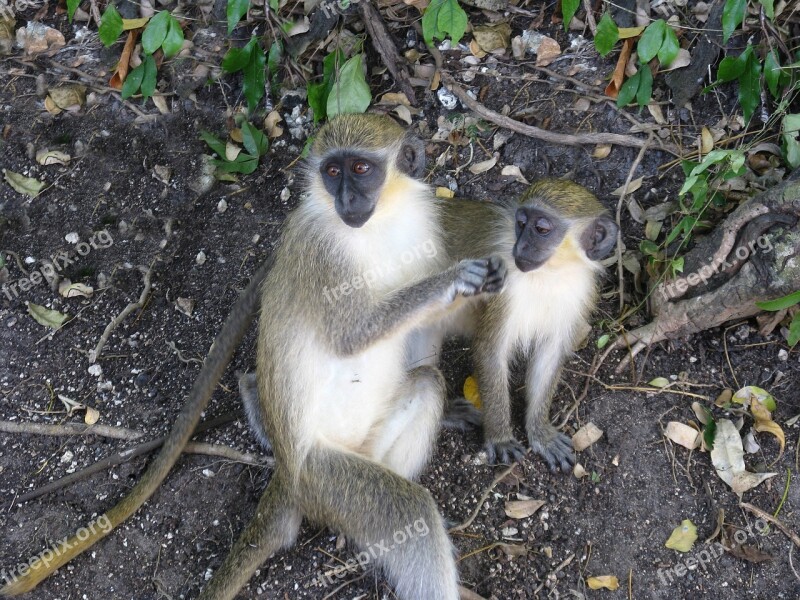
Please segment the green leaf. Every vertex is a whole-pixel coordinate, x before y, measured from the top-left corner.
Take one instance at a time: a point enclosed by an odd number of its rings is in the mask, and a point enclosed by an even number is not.
[[[670,384],[669,380],[663,377],[656,377],[647,384],[660,389],[666,387]]]
[[[773,300],[765,301],[758,301],[755,303],[760,309],[768,311],[779,311],[790,307],[800,303],[800,290],[799,290],[790,294]]]
[[[654,256],[658,254],[659,250],[659,246],[653,242],[645,239],[640,242],[640,251],[645,255],[650,256]]]
[[[259,43],[254,43],[251,49],[250,58],[244,69],[244,73],[243,92],[248,104],[248,110],[252,113],[265,94],[265,73],[266,57],[264,52]]]
[[[280,5],[280,0],[269,0],[269,5],[272,10],[277,13],[279,11]]]
[[[774,18],[774,0],[758,0],[759,2],[764,8],[765,15],[771,20],[775,19]]]
[[[602,349],[607,345],[610,340],[610,335],[608,334],[602,334],[597,340],[596,345],[598,349]]]
[[[327,91],[327,85],[324,83],[319,83],[315,84],[309,83],[307,86],[307,99],[309,106],[312,110],[315,124],[326,117]]]
[[[460,6],[457,0],[445,0],[439,11],[437,19],[437,26],[438,30],[449,34],[453,45],[458,43],[465,33],[468,21],[466,13]]]
[[[755,55],[752,46],[749,46],[742,56],[747,55],[745,62],[745,67],[743,72],[739,79],[739,100],[742,110],[745,123],[749,122],[750,118],[760,102],[761,80],[761,65]]]
[[[641,73],[643,69],[640,68],[638,72],[623,83],[618,94],[617,103],[617,107],[623,107],[629,104],[636,96],[641,78]]]
[[[618,40],[619,36],[618,28],[615,22],[608,12],[606,11],[598,24],[594,41],[595,47],[600,55],[604,57],[611,51]]]
[[[664,39],[666,27],[666,22],[662,19],[658,19],[646,27],[637,45],[637,50],[640,61],[644,64],[656,57],[662,45]]]
[[[220,160],[216,160],[212,161],[219,171],[226,173],[236,173],[249,174],[255,171],[259,162],[258,158],[245,153],[240,153],[234,161]]]
[[[121,92],[121,96],[123,99],[127,99],[137,92],[140,88],[143,80],[144,74],[145,63],[143,62],[128,74],[123,84]]]
[[[658,51],[658,55],[659,61],[662,66],[667,67],[673,62],[678,55],[680,49],[680,45],[674,29],[667,25],[665,29],[664,39],[660,49]]]
[[[789,333],[787,341],[790,347],[794,347],[800,340],[800,311],[794,315],[794,316],[789,328]]]
[[[639,106],[646,106],[650,101],[652,95],[653,77],[650,68],[647,64],[643,64],[640,69],[641,77],[636,96],[637,102]]]
[[[270,48],[267,59],[267,68],[270,78],[271,83],[280,66],[283,50],[282,44],[280,40],[275,40]]]
[[[365,112],[371,101],[371,95],[369,87],[366,82],[362,65],[363,55],[358,53],[346,61],[337,76],[327,100],[326,111],[328,117],[340,114]]]
[[[747,3],[747,0],[726,0],[723,10],[722,16],[723,36],[723,43],[726,43],[734,31],[743,21]]]
[[[224,142],[209,132],[204,130],[200,132],[201,139],[222,159],[225,157],[226,147]]]
[[[705,445],[708,450],[712,450],[714,447],[714,443],[717,427],[716,421],[712,418],[710,418],[703,428],[703,438]]]
[[[268,151],[268,140],[264,133],[246,121],[241,126],[243,144],[246,150],[252,155],[259,157],[263,156]]]
[[[562,0],[562,8],[563,22],[565,31],[568,31],[569,24],[577,11],[577,10],[580,5],[581,0]]]
[[[223,58],[222,65],[223,72],[231,73],[237,72],[244,69],[251,59],[253,45],[257,44],[257,39],[254,35],[243,48],[230,48]]]
[[[171,15],[169,15],[168,26],[167,33],[163,41],[162,46],[163,51],[166,58],[170,58],[175,55],[181,50],[184,40],[184,34],[179,22]]]
[[[422,20],[423,36],[426,44],[433,45],[435,36],[441,39],[442,36],[437,26],[439,13],[442,4],[442,0],[433,0],[425,10]]]
[[[66,0],[67,9],[69,22],[71,23],[73,19],[75,13],[82,0]]]
[[[226,11],[227,15],[228,35],[230,35],[237,24],[246,13],[249,7],[249,0],[228,0]]]
[[[101,23],[98,32],[101,42],[107,47],[111,46],[118,38],[121,34],[123,30],[123,21],[121,16],[113,4],[109,3],[101,18]]]
[[[28,313],[40,324],[55,330],[59,330],[68,319],[68,315],[39,305],[28,302],[27,307]]]
[[[150,20],[142,35],[141,41],[143,51],[147,54],[152,54],[161,47],[167,35],[171,16],[168,11],[161,11],[153,17]]]
[[[697,538],[697,527],[689,520],[685,518],[679,526],[675,528],[665,544],[666,547],[683,553],[689,552]]]
[[[717,74],[717,79],[723,82],[726,82],[738,79],[744,70],[745,66],[745,62],[738,59],[738,57],[732,57],[726,56],[720,63]]]
[[[779,87],[782,73],[781,67],[774,49],[765,56],[764,71],[765,80],[772,96],[777,99],[780,95],[780,91]]]
[[[156,86],[157,68],[155,60],[152,55],[145,55],[143,63],[144,70],[141,85],[142,96],[145,101],[153,95]]]

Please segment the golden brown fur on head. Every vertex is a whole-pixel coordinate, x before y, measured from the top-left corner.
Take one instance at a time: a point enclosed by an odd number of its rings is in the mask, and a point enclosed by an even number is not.
[[[320,129],[313,144],[313,155],[322,156],[331,149],[344,148],[357,148],[362,151],[366,150],[376,151],[383,150],[399,143],[403,140],[406,134],[405,130],[391,118],[385,115],[369,114],[343,114],[335,117]]]
[[[596,197],[585,188],[571,181],[558,179],[544,179],[534,182],[522,196],[519,205],[532,204],[539,202],[556,209],[556,212],[568,218],[578,218],[593,217],[603,214],[607,211]]]

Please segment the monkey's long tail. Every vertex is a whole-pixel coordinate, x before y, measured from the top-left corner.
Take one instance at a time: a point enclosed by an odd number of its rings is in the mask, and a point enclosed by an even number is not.
[[[237,301],[214,342],[186,403],[177,418],[161,450],[134,488],[111,509],[71,536],[46,549],[28,562],[28,567],[6,576],[8,583],[0,589],[0,596],[13,596],[28,592],[56,570],[109,534],[114,528],[127,519],[144,504],[159,486],[177,460],[192,434],[220,379],[257,312],[260,287],[272,267],[274,260],[272,255],[257,270],[247,288]]]

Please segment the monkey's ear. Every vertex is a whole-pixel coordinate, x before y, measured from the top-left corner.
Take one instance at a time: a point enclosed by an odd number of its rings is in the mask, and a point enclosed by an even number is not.
[[[399,170],[411,177],[418,178],[424,176],[426,159],[425,154],[425,146],[422,140],[414,136],[407,136],[404,140],[399,154],[397,158],[397,166]]]
[[[590,260],[600,260],[606,257],[612,251],[616,244],[617,239],[618,227],[615,221],[606,216],[601,216],[592,221],[586,228],[581,237],[581,243],[587,255]]]

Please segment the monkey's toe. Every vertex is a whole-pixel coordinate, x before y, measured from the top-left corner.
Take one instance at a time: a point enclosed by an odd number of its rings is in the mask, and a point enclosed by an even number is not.
[[[487,442],[486,447],[487,457],[489,464],[510,464],[514,462],[521,462],[525,456],[526,450],[524,446],[517,440],[513,439],[505,442]]]
[[[570,473],[575,463],[575,457],[571,439],[563,433],[558,432],[548,443],[536,442],[531,443],[533,450],[544,458],[551,472],[556,473],[560,471],[564,473]]]
[[[482,421],[482,413],[471,403],[464,398],[460,397],[449,402],[442,420],[442,427],[449,429],[453,429],[463,431],[480,428]]]

